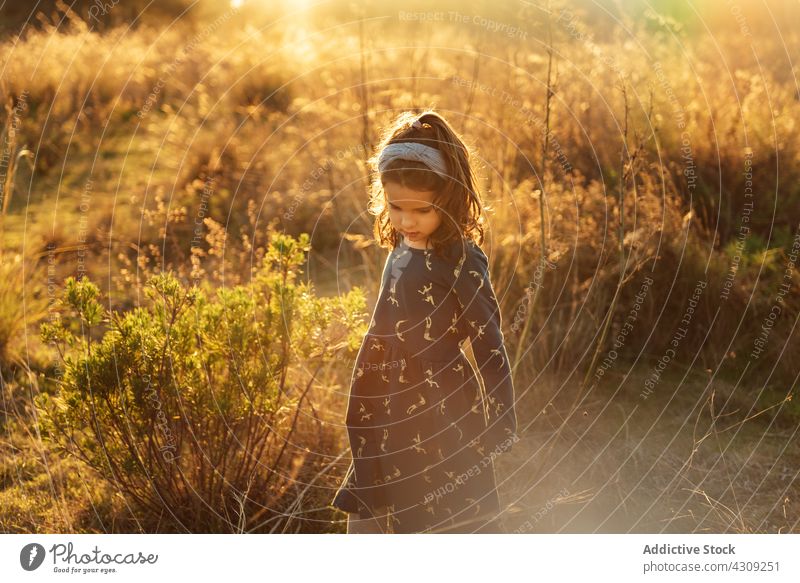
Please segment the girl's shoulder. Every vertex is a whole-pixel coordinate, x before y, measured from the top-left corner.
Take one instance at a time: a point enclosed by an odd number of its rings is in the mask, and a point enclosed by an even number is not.
[[[466,267],[473,269],[479,268],[483,271],[488,265],[488,259],[480,246],[472,239],[465,237],[461,237],[445,244],[440,259],[443,263],[454,269],[454,274],[457,276],[460,270]]]
[[[485,254],[482,249],[472,238],[462,237],[454,240],[445,246],[448,256],[458,262],[478,258],[485,258]]]

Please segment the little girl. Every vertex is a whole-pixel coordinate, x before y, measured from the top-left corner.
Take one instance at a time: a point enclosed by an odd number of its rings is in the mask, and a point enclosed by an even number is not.
[[[382,246],[392,249],[384,266],[379,297],[353,369],[346,420],[353,461],[331,504],[349,513],[348,532],[502,532],[493,461],[498,454],[508,451],[517,439],[512,378],[501,327],[501,316],[489,276],[487,257],[478,245],[483,240],[483,210],[466,146],[444,118],[431,110],[420,115],[403,113],[389,128],[371,164],[375,172],[370,209],[376,216],[374,233]],[[469,337],[484,384],[484,396],[474,370],[461,348]]]

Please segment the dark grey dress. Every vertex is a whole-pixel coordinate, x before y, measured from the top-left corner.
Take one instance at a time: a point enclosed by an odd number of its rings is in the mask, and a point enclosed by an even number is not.
[[[497,519],[499,508],[493,461],[497,453],[508,452],[517,438],[513,388],[498,304],[489,278],[488,261],[482,249],[469,239],[452,243],[440,257],[431,250],[414,249],[403,242],[390,253],[385,264],[378,301],[354,366],[346,418],[353,461],[331,505],[347,512],[358,512],[362,515],[388,516],[393,533],[444,532],[495,532],[501,527]],[[462,350],[462,342],[469,336],[487,393],[483,396],[475,372]]]

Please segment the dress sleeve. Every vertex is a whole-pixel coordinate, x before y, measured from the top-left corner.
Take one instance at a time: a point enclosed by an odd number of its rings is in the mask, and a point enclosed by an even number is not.
[[[473,350],[486,391],[485,407],[489,422],[487,432],[480,440],[488,447],[485,453],[496,450],[498,454],[507,451],[518,440],[514,392],[510,365],[501,328],[501,313],[489,276],[488,259],[480,247],[471,241],[466,241],[464,251],[453,273],[455,277],[453,289],[461,309],[460,322],[465,335],[469,335]]]

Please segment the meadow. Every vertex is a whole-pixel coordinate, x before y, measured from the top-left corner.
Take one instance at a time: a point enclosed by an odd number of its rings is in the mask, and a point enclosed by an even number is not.
[[[375,301],[385,250],[376,245],[368,207],[369,159],[384,127],[399,111],[434,108],[447,116],[472,147],[488,212],[486,250],[514,370],[522,442],[498,460],[498,480],[511,532],[800,532],[800,404],[797,397],[800,228],[800,87],[797,82],[799,5],[788,2],[607,3],[302,3],[280,11],[252,2],[210,3],[146,19],[124,2],[99,14],[58,1],[0,36],[2,120],[0,259],[0,433],[0,532],[343,532],[345,516],[327,506],[349,463],[344,414],[353,362]]]

